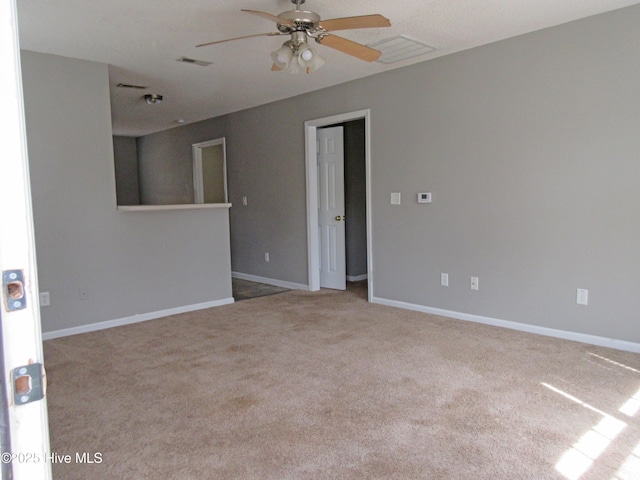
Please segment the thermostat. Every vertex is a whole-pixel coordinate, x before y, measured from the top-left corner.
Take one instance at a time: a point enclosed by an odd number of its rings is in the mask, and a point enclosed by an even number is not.
[[[431,203],[432,201],[432,196],[431,192],[426,192],[424,193],[418,193],[417,195],[417,199],[418,203]]]

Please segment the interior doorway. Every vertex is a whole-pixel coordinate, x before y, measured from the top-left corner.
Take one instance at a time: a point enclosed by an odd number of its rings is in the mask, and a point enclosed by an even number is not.
[[[373,280],[371,238],[371,191],[370,118],[370,110],[362,110],[305,122],[307,186],[308,271],[309,279],[309,290],[314,291],[320,289],[320,265],[319,200],[318,129],[338,125],[352,131],[351,141],[359,145],[363,151],[361,160],[355,162],[345,159],[345,180],[346,184],[345,211],[347,234],[347,260],[350,264],[347,270],[347,279],[351,281],[367,280],[368,299],[371,300],[373,293]],[[348,144],[351,140],[345,137],[347,149],[352,148]],[[355,268],[353,263],[361,265]]]
[[[217,139],[192,145],[193,161],[194,203],[198,204],[207,203],[227,203],[228,199],[226,165],[226,142],[224,137]]]

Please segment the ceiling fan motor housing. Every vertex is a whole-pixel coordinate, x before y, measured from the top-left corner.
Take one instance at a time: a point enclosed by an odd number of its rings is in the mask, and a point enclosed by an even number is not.
[[[289,11],[278,14],[278,17],[293,22],[295,27],[289,25],[279,24],[277,26],[278,30],[283,33],[290,33],[294,31],[301,31],[316,30],[321,19],[320,15],[316,14],[315,12],[296,10],[294,11]]]

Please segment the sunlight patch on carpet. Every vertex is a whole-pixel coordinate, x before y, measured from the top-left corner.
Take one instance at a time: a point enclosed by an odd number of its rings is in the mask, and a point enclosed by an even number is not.
[[[628,416],[632,417],[636,415],[640,409],[640,388],[634,395],[634,396],[627,400],[623,406],[618,410],[622,413]]]
[[[624,462],[620,468],[616,473],[612,480],[636,480],[638,477],[638,472],[640,472],[640,443],[638,443],[631,454],[626,458]]]
[[[594,357],[595,357],[622,368],[638,373],[640,373],[640,370],[636,369],[624,364],[615,361],[597,354],[591,353],[588,354]]]
[[[557,388],[543,382],[543,386],[582,406],[603,416],[597,424],[584,434],[565,452],[555,465],[556,470],[569,480],[577,480],[590,468],[593,463],[609,446],[618,435],[627,427],[626,423]]]

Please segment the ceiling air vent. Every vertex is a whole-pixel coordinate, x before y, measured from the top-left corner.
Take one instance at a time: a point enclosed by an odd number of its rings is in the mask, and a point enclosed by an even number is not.
[[[391,38],[367,45],[370,47],[379,50],[382,54],[378,61],[382,63],[389,64],[409,59],[418,56],[433,52],[435,48],[430,46],[423,42],[415,40],[403,35]]]
[[[117,85],[118,88],[138,89],[146,89],[149,87],[145,86],[131,84],[119,83]]]
[[[201,66],[205,67],[210,65],[213,63],[200,60],[193,59],[186,57],[180,57],[177,61]]]

